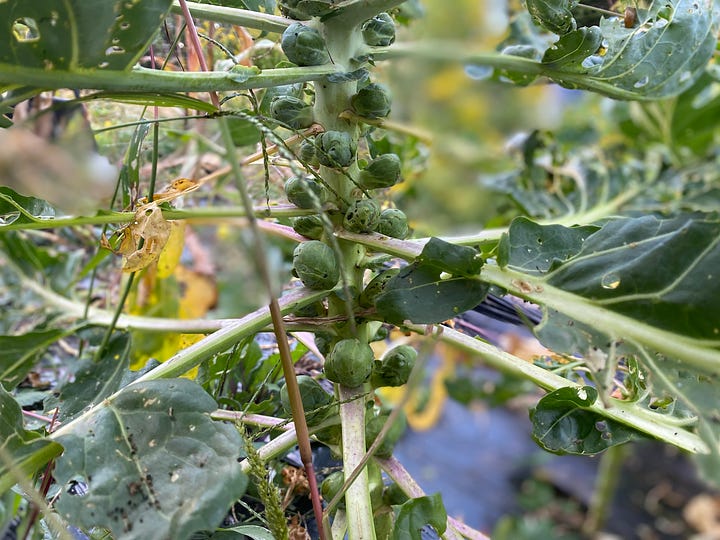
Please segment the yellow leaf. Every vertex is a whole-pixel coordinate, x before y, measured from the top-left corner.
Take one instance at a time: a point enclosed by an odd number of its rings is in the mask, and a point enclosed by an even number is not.
[[[170,234],[167,242],[158,259],[157,266],[157,278],[164,279],[172,275],[177,267],[183,250],[185,238],[185,223],[177,221],[170,221]]]
[[[169,237],[171,227],[168,221],[163,217],[161,209],[154,203],[150,203],[136,210],[134,222],[123,229],[122,238],[118,252],[123,255],[123,262],[122,269],[126,272],[135,272],[141,270],[157,260]]]
[[[208,310],[215,306],[217,299],[217,288],[214,280],[210,277],[188,269],[182,266],[178,266],[175,271],[175,277],[178,283],[181,293],[179,301],[179,311],[178,316],[182,319],[188,319],[199,318],[206,314]]]

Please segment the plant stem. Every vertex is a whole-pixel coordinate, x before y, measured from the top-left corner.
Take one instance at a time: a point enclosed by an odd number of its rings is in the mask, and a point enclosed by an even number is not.
[[[188,8],[192,16],[217,22],[227,23],[248,28],[252,28],[266,32],[282,33],[287,27],[295,21],[279,16],[259,12],[228,7],[204,4],[200,4],[195,2],[186,2]],[[175,13],[182,13],[182,9],[178,1],[176,0],[170,10]]]
[[[566,387],[576,387],[580,385],[508,353],[490,344],[449,328],[444,328],[438,335],[438,339],[455,347],[481,357],[486,364],[500,371],[532,382],[541,388],[551,391]],[[664,415],[652,412],[633,403],[627,403],[617,400],[610,400],[613,406],[605,407],[599,399],[587,409],[693,453],[707,453],[708,447],[702,439],[695,434],[668,423],[664,420]],[[419,333],[425,333],[426,327],[419,325],[408,325],[407,328]]]
[[[590,537],[599,532],[607,519],[610,508],[620,476],[621,469],[627,454],[626,445],[611,446],[602,454],[597,473],[595,486],[586,518],[582,528],[583,535]]]
[[[340,416],[342,424],[343,467],[346,479],[359,465],[366,453],[365,428],[365,391],[363,387],[351,389],[340,385],[339,393],[340,403]],[[374,527],[372,508],[370,498],[367,468],[363,468],[354,482],[350,485],[345,493],[346,512],[348,524],[348,533],[350,540],[370,540],[376,537]]]
[[[0,84],[16,83],[48,89],[73,88],[82,88],[145,93],[235,91],[262,88],[313,81],[338,71],[332,63],[321,66],[281,68],[255,72],[250,69],[237,73],[231,71],[187,72],[176,72],[155,70],[137,67],[127,71],[112,70],[80,69],[64,72],[59,76],[58,70],[45,70],[38,68],[29,68],[11,64],[0,63]]]

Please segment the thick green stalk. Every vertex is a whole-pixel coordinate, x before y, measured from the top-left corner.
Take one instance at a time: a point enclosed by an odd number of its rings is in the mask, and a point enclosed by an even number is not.
[[[180,72],[163,71],[137,67],[128,71],[89,69],[78,69],[71,71],[47,70],[0,63],[0,84],[18,83],[47,89],[74,88],[82,88],[144,93],[234,91],[262,88],[313,81],[338,70],[332,63],[321,66],[280,68],[254,72],[251,67],[240,71]]]
[[[614,497],[620,474],[627,452],[627,445],[609,447],[601,457],[597,473],[595,487],[585,521],[582,528],[584,534],[591,537],[600,531],[607,519],[611,504]]]
[[[295,21],[278,16],[259,12],[228,7],[196,3],[197,2],[186,2],[188,8],[192,16],[201,19],[206,19],[215,22],[221,22],[268,32],[281,33],[291,24]],[[183,12],[179,2],[175,1],[171,9],[172,12],[182,14]]]

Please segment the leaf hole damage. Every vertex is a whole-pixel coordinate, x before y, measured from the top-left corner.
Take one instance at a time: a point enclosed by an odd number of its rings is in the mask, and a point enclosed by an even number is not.
[[[28,17],[20,17],[14,21],[12,28],[13,28],[13,35],[19,43],[30,43],[39,41],[41,36],[35,19]]]

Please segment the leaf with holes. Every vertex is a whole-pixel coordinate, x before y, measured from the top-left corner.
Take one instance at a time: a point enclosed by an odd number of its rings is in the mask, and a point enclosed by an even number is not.
[[[62,452],[62,446],[56,442],[44,439],[38,434],[24,429],[21,408],[9,393],[0,384],[0,442],[0,450],[2,454],[0,461],[0,496],[17,483],[17,475],[23,476],[34,473],[50,460]]]
[[[564,35],[545,52],[542,61],[546,66],[555,69],[562,69],[566,71],[577,71],[582,72],[586,69],[583,65],[583,61],[591,55],[596,53],[600,49],[603,37],[599,28],[595,27],[579,29]]]
[[[40,2],[29,2],[25,0],[8,0],[0,3],[0,63],[28,67],[69,71],[98,68],[112,70],[123,70],[131,67],[146,49],[150,41],[172,4],[172,0],[148,0],[130,2],[122,0],[98,2],[89,2],[82,0],[47,0]]]
[[[45,200],[33,197],[27,197],[19,194],[10,187],[0,186],[0,230],[4,226],[16,223],[27,223],[55,217],[55,209]]]
[[[530,413],[533,429],[532,435],[536,442],[546,450],[558,454],[573,454],[590,455],[600,453],[609,447],[645,437],[641,433],[587,409],[594,404],[598,396],[597,389],[586,386],[581,388],[561,388],[543,397]]]
[[[198,385],[185,378],[134,383],[107,401],[89,417],[76,420],[67,433],[61,429],[58,439],[66,449],[56,466],[55,478],[64,490],[55,507],[69,520],[85,528],[104,527],[112,531],[115,537],[130,540],[148,538],[182,540],[202,529],[212,529],[219,525],[231,504],[244,493],[247,481],[238,464],[242,440],[235,428],[212,420],[208,414],[218,408],[213,399]]]

